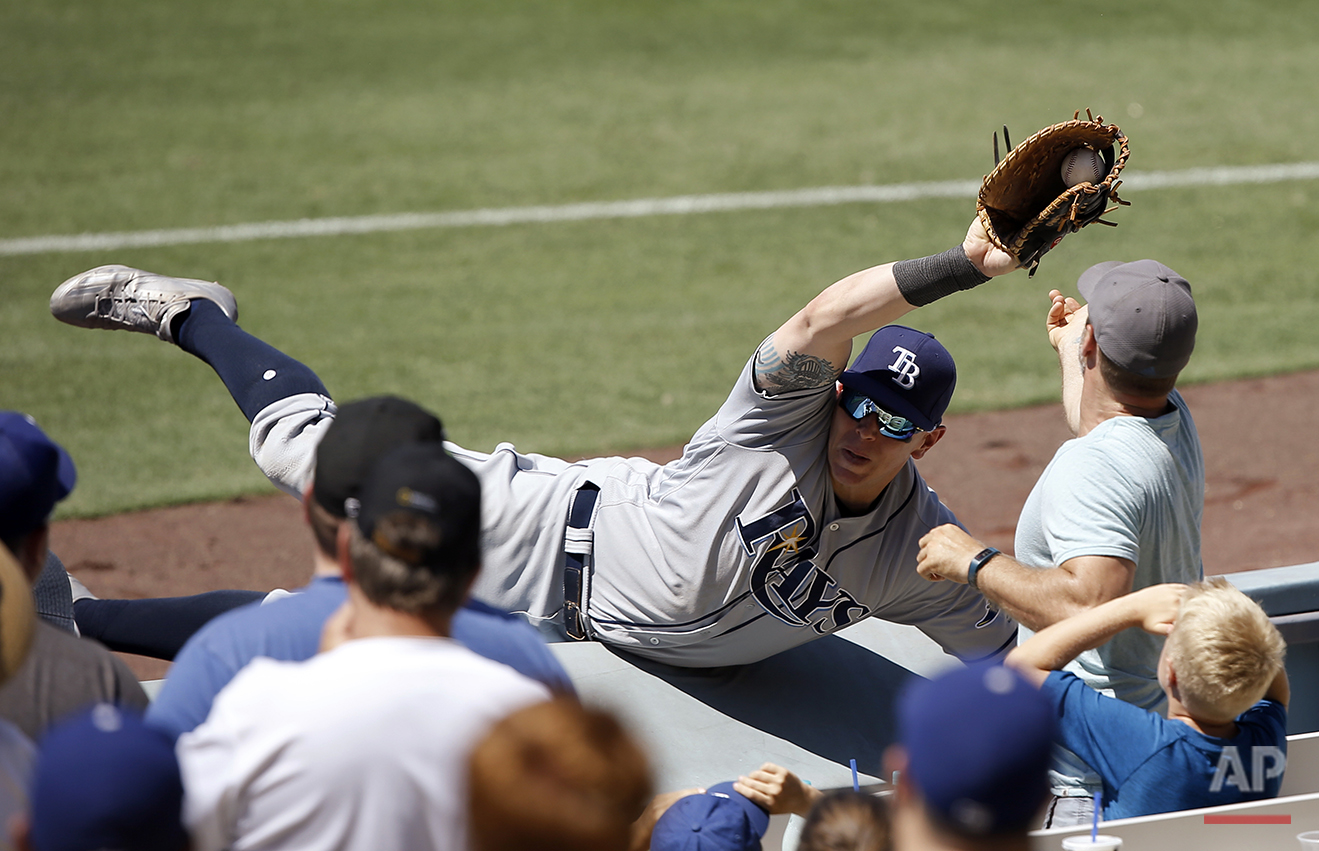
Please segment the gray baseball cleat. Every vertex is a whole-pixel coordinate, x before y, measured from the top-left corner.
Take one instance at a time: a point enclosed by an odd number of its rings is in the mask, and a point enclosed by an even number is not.
[[[120,265],[108,265],[95,268],[67,280],[53,292],[50,302],[50,311],[58,320],[75,326],[113,330],[128,330],[154,334],[166,342],[175,343],[170,328],[171,321],[188,307],[191,299],[207,299],[218,305],[230,319],[237,321],[237,302],[230,291],[217,283],[165,276]]]

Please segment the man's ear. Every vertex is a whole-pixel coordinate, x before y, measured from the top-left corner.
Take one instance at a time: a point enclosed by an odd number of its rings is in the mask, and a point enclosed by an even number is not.
[[[336,554],[340,569],[345,583],[351,582],[354,577],[350,551],[351,530],[349,525],[354,522],[346,519],[338,525],[336,544]]]
[[[946,426],[940,425],[930,432],[918,432],[921,443],[919,447],[912,452],[911,457],[914,459],[920,459],[943,437],[946,432]]]
[[[1097,365],[1097,357],[1098,347],[1094,334],[1093,327],[1087,322],[1082,331],[1078,346],[1078,354],[1083,370],[1087,368],[1094,369]]]
[[[310,526],[311,522],[309,506],[311,501],[314,497],[313,491],[314,481],[312,481],[307,484],[302,496],[302,516],[305,522]]]

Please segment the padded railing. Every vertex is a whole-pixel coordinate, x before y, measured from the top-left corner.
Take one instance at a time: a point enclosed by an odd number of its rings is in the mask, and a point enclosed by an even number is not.
[[[1227,574],[1226,578],[1245,593],[1260,602],[1288,643],[1287,667],[1292,693],[1289,707],[1288,732],[1294,734],[1319,731],[1319,562],[1292,566]]]

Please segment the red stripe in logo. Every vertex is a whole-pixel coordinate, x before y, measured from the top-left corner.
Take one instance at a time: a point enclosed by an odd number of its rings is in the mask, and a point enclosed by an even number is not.
[[[1255,825],[1264,824],[1292,824],[1291,815],[1204,815],[1204,824],[1251,824]]]

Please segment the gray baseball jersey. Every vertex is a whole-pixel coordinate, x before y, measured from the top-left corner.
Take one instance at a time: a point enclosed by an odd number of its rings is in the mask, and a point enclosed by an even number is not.
[[[534,624],[553,624],[562,610],[565,533],[570,532],[592,550],[586,610],[594,638],[669,664],[700,667],[750,663],[830,633],[870,616],[917,626],[949,652],[967,661],[1004,655],[1015,642],[1016,624],[967,585],[923,580],[915,570],[919,539],[934,526],[957,521],[908,461],[868,514],[848,518],[837,510],[825,451],[835,397],[833,386],[768,396],[755,389],[750,361],[720,411],[697,432],[679,459],[663,466],[643,459],[611,457],[572,463],[544,456],[522,454],[506,443],[487,455],[450,445],[450,450],[482,480],[484,565],[472,594],[494,605],[525,614]],[[292,459],[307,458],[332,407],[310,394],[277,402],[252,421],[252,453],[267,472],[308,468]],[[567,529],[568,506],[577,488],[589,481],[601,488],[591,534]]]

